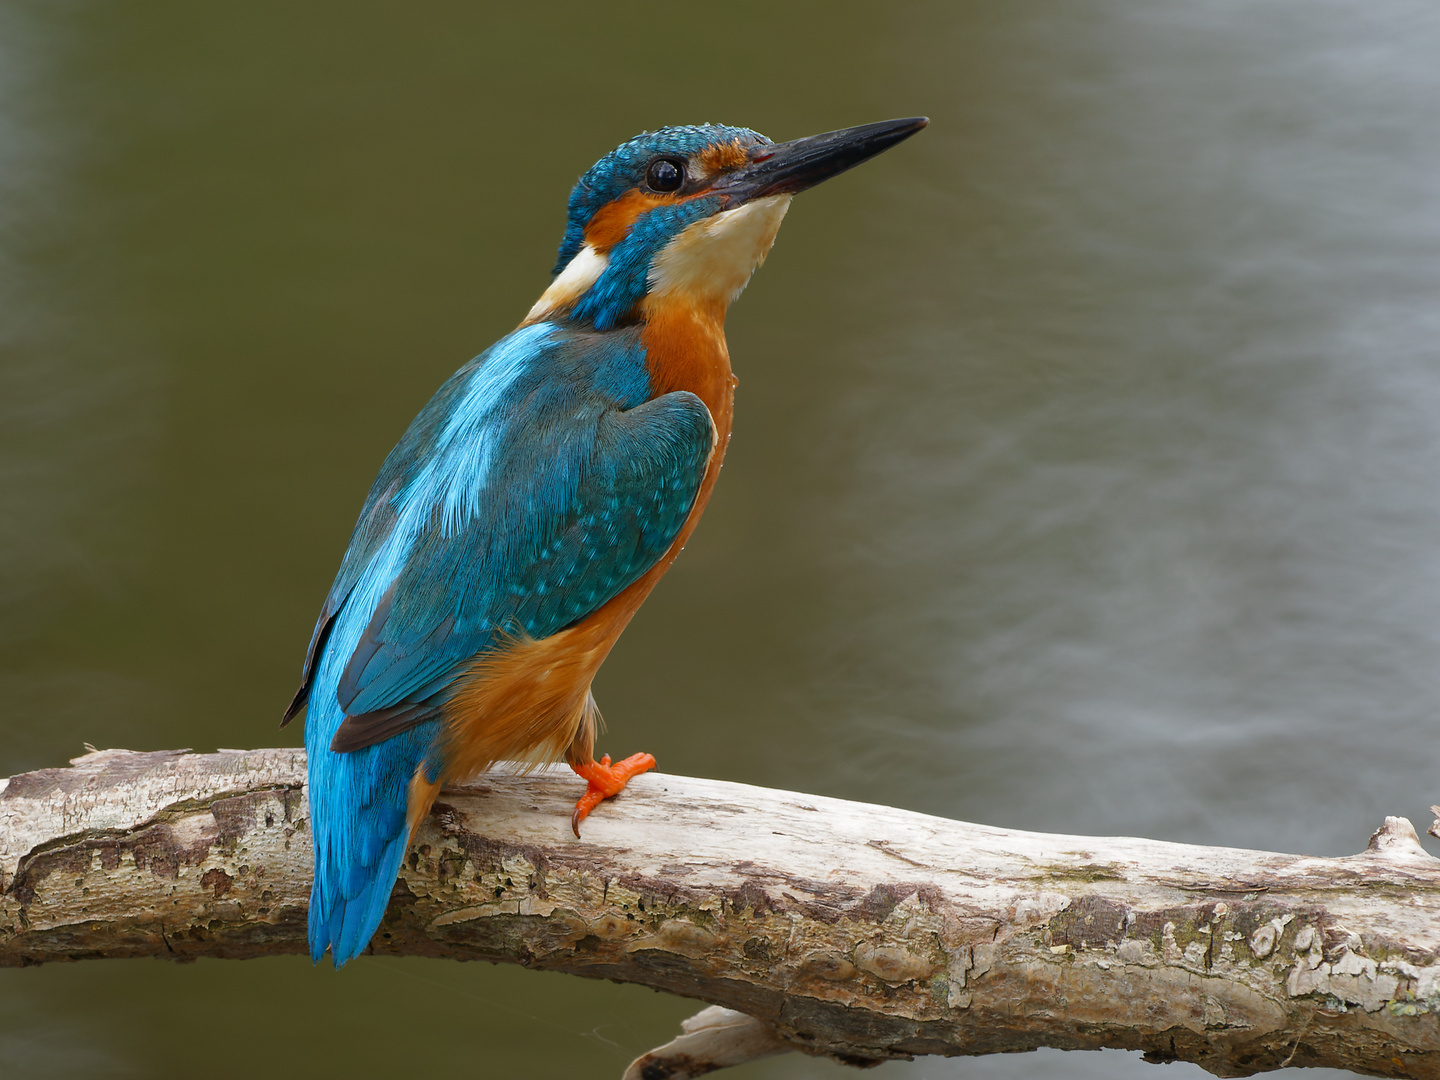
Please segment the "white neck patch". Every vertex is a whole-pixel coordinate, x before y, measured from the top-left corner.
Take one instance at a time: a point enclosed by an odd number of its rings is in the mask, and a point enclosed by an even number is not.
[[[531,308],[525,321],[531,323],[542,320],[554,312],[575,303],[599,278],[608,265],[608,257],[587,244],[570,261]]]
[[[649,296],[661,300],[718,301],[726,305],[737,297],[768,254],[791,200],[790,195],[774,195],[752,201],[689,225],[653,258],[649,273]]]

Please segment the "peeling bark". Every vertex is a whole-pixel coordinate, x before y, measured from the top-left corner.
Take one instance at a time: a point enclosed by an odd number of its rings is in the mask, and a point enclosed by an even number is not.
[[[1033,834],[954,822],[900,810],[692,778],[647,773],[587,821],[581,842],[569,834],[574,777],[543,772],[524,777],[494,773],[444,793],[413,841],[373,952],[499,961],[637,983],[708,1001],[754,1020],[707,1009],[681,1038],[631,1066],[636,1077],[678,1077],[789,1048],[860,1064],[924,1054],[971,1055],[1050,1047],[1143,1049],[1151,1061],[1191,1060],[1219,1076],[1239,1076],[1287,1065],[1330,1066],[1383,1076],[1440,1077],[1440,862],[1423,851],[1408,821],[1391,817],[1363,853],[1338,860],[1117,838]],[[98,751],[61,768],[0,780],[0,966],[143,954],[182,960],[304,952],[311,856],[301,751],[263,750],[210,753]]]

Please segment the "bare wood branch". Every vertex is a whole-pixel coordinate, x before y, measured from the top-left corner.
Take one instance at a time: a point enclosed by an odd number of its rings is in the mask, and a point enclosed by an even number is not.
[[[1381,1076],[1440,1077],[1440,862],[1423,851],[1409,822],[1392,817],[1358,856],[1328,859],[1117,838],[1065,837],[986,828],[888,808],[678,776],[647,774],[589,820],[581,842],[567,828],[577,783],[569,774],[492,775],[445,793],[415,839],[374,951],[494,960],[644,984],[739,1011],[756,1022],[713,1013],[643,1066],[644,1077],[685,1076],[708,1053],[716,1065],[784,1047],[861,1063],[922,1054],[981,1054],[1039,1047],[1144,1049],[1152,1061],[1190,1060],[1219,1075],[1243,1075],[1288,1064],[1346,1068]],[[288,749],[208,754],[98,752],[72,765],[0,780],[0,965],[120,956],[235,957],[302,952],[311,869],[302,753]]]

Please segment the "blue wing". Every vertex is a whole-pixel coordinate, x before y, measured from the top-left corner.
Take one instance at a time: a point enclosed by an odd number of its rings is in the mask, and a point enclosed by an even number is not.
[[[312,638],[299,700],[308,703],[306,734],[317,874],[311,903],[311,945],[317,959],[329,944],[338,964],[362,950],[382,917],[403,850],[407,785],[434,738],[450,680],[477,655],[518,630],[540,639],[586,617],[643,574],[669,549],[694,504],[714,443],[714,426],[702,401],[683,391],[650,399],[643,354],[635,337],[564,332],[545,324],[520,329],[455,374],[428,404],[381,468]]]
[[[682,391],[623,410],[570,410],[560,437],[548,438],[532,424],[518,447],[495,465],[497,479],[481,513],[453,533],[437,527],[420,536],[406,563],[379,602],[340,679],[336,696],[347,717],[331,741],[334,750],[350,751],[387,738],[438,713],[452,674],[495,643],[497,633],[544,638],[590,614],[647,571],[669,548],[692,508],[714,439],[708,410],[695,396]]]

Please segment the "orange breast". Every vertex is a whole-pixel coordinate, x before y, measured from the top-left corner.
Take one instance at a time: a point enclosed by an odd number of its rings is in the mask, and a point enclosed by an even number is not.
[[[692,509],[670,549],[648,572],[585,621],[613,627],[608,642],[610,646],[681,551],[697,525],[715,485],[732,432],[735,379],[732,372],[724,331],[724,305],[655,304],[649,299],[644,304],[646,323],[642,336],[654,396],[682,390],[696,394],[707,406],[716,430],[716,444]]]
[[[715,447],[691,511],[672,545],[654,566],[614,598],[563,634],[575,634],[577,639],[566,647],[578,646],[595,657],[584,690],[629,621],[681,551],[697,525],[718,477],[732,430],[735,379],[732,372],[723,328],[724,308],[718,304],[706,307],[672,304],[657,306],[647,299],[644,309],[646,323],[641,336],[646,350],[653,397],[683,389],[697,395],[707,406],[716,430]]]

